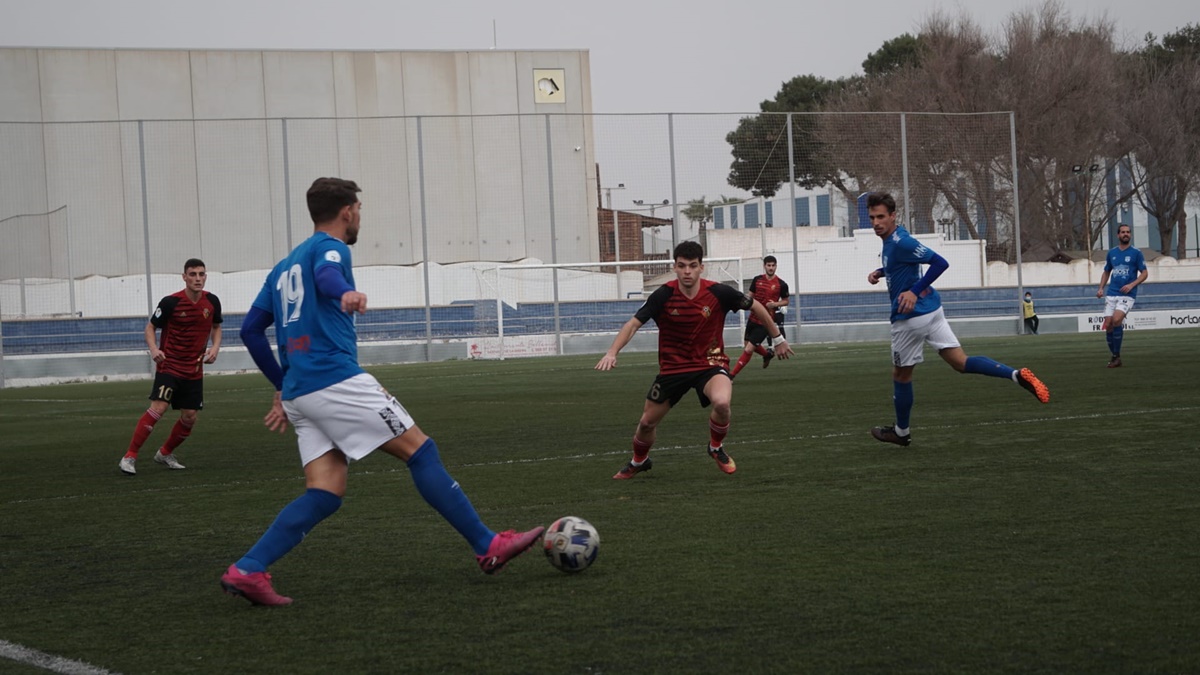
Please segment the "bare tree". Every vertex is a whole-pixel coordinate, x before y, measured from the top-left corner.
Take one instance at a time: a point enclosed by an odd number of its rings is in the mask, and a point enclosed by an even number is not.
[[[1137,59],[1132,59],[1131,80],[1137,88],[1133,99],[1137,102],[1126,109],[1128,131],[1133,144],[1131,168],[1138,179],[1137,201],[1157,222],[1161,254],[1171,255],[1171,238],[1177,233],[1175,256],[1181,259],[1186,256],[1187,231],[1185,206],[1189,194],[1200,188],[1200,58],[1155,59],[1148,48]]]
[[[1011,150],[999,121],[957,116],[962,113],[1007,110],[1015,112],[1023,245],[1028,248],[1044,241],[1056,249],[1089,249],[1101,232],[1095,225],[1110,210],[1107,172],[1127,156],[1129,144],[1120,131],[1123,117],[1112,101],[1119,101],[1124,83],[1112,23],[1104,19],[1074,20],[1057,0],[1050,0],[1037,7],[1012,14],[1001,33],[991,38],[965,14],[953,17],[941,12],[930,14],[920,25],[921,58],[912,67],[896,69],[837,99],[837,111],[889,110],[941,114],[909,116],[907,148],[913,197],[912,215],[918,230],[939,209],[948,209],[971,237],[997,238],[999,221],[1013,222]],[[1127,202],[1131,189],[1116,197]],[[1093,164],[1106,173],[1092,175]]]

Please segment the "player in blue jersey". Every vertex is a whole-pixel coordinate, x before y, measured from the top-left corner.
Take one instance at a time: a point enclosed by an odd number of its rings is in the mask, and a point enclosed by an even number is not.
[[[868,197],[868,214],[874,231],[883,241],[882,258],[883,266],[868,273],[867,281],[873,285],[886,278],[889,293],[893,366],[893,385],[896,422],[894,426],[876,427],[871,430],[872,436],[880,441],[906,446],[911,442],[910,415],[914,400],[912,379],[915,366],[923,361],[923,349],[926,342],[938,350],[938,355],[960,373],[979,374],[1009,379],[1029,391],[1042,403],[1049,403],[1049,390],[1028,368],[1015,369],[983,356],[969,357],[962,348],[944,315],[939,294],[931,285],[950,266],[946,260],[914,238],[896,222],[895,201],[888,193],[871,193]],[[923,275],[921,270],[923,264],[929,267]]]
[[[538,540],[544,528],[496,533],[486,527],[456,481],[443,468],[435,442],[423,433],[400,403],[358,365],[354,313],[365,313],[368,297],[355,289],[349,246],[356,243],[360,227],[359,188],[354,182],[337,178],[319,178],[311,185],[306,198],[316,231],[272,269],[242,326],[241,337],[256,364],[277,389],[265,423],[270,430],[284,432],[289,420],[295,429],[306,479],[306,492],[284,508],[258,542],[220,577],[223,589],[259,605],[286,605],[292,600],[275,592],[266,569],[297,545],[317,524],[338,510],[346,490],[349,460],[362,459],[378,448],[406,462],[419,494],[469,542],[484,573],[494,574]],[[280,362],[276,361],[264,331],[274,323]]]
[[[1124,319],[1134,305],[1138,287],[1148,279],[1148,271],[1142,251],[1130,245],[1132,235],[1130,225],[1123,224],[1118,227],[1119,245],[1108,252],[1097,296],[1105,298],[1104,328],[1111,355],[1107,368],[1116,368],[1122,365],[1120,355],[1123,338]]]

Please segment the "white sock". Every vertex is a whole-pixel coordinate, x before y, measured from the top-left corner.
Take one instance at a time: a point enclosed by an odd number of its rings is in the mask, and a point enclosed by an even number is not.
[[[910,428],[904,428],[894,427],[895,433],[899,436],[906,436],[910,435]]]

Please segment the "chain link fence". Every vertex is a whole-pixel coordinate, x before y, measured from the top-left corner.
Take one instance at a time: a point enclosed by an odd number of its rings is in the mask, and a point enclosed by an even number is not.
[[[899,206],[900,220],[955,263],[943,285],[968,288],[1019,283],[1019,272],[989,272],[989,263],[1017,263],[1020,203],[1013,185],[1013,119],[1009,113],[970,115],[894,114],[675,114],[624,115],[545,114],[315,119],[273,119],[48,123],[0,123],[0,306],[4,355],[140,350],[145,319],[161,296],[180,290],[183,260],[198,256],[208,265],[208,289],[220,297],[227,316],[238,322],[273,264],[312,232],[304,195],[314,177],[333,175],[355,179],[363,188],[363,232],[353,254],[358,282],[379,314],[360,323],[361,340],[425,342],[493,336],[495,323],[475,316],[497,298],[478,273],[499,263],[559,264],[666,259],[678,240],[699,239],[710,257],[742,257],[748,277],[757,273],[760,257],[771,253],[780,259],[780,274],[796,289],[820,293],[865,292],[862,279],[877,262],[879,244],[863,220],[862,192],[891,191]],[[875,307],[849,314],[813,303],[808,321],[879,318]],[[228,330],[225,344],[236,345],[236,331]]]

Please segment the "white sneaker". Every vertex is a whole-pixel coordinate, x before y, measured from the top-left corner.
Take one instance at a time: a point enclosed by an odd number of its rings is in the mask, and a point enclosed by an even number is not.
[[[119,463],[119,469],[124,473],[130,475],[135,475],[136,473],[135,463],[136,459],[132,457],[123,457]]]
[[[166,465],[169,469],[176,470],[182,470],[187,468],[175,458],[173,454],[163,454],[161,448],[156,453],[154,457],[155,462]]]

